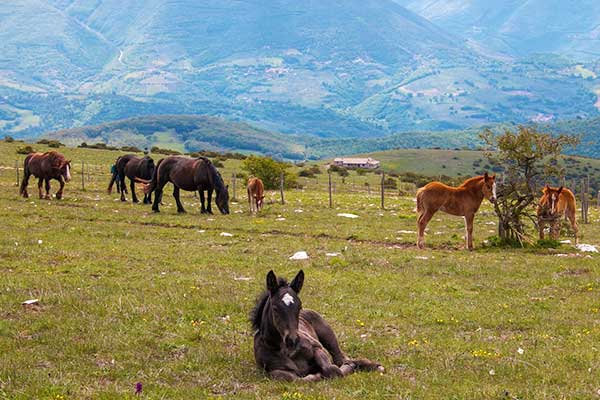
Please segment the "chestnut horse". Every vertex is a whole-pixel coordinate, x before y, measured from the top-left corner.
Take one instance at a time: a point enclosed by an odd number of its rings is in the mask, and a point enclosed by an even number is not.
[[[574,195],[569,189],[562,187],[557,188],[546,185],[543,190],[543,194],[539,202],[537,210],[539,233],[540,239],[544,239],[544,230],[546,222],[550,222],[551,226],[551,238],[557,241],[560,231],[560,220],[564,217],[570,221],[575,237],[575,242],[578,243],[578,228],[576,220],[576,200]]]
[[[264,186],[262,180],[259,178],[253,177],[249,178],[247,186],[248,200],[251,213],[257,212],[261,210],[263,206],[264,198]]]
[[[479,176],[468,179],[462,183],[459,187],[451,187],[439,182],[432,182],[419,189],[416,196],[417,204],[418,222],[417,220],[418,232],[417,246],[422,249],[424,246],[424,234],[426,226],[434,214],[439,210],[455,216],[463,216],[465,221],[467,246],[469,250],[473,249],[472,233],[474,217],[485,197],[493,204],[496,200],[496,189],[495,176],[489,176],[487,172],[483,176]]]
[[[51,151],[44,153],[33,153],[28,155],[24,161],[24,174],[20,189],[20,194],[27,199],[29,196],[27,190],[28,182],[31,175],[34,175],[38,180],[39,199],[50,199],[50,180],[54,179],[58,180],[60,184],[60,188],[56,195],[56,199],[61,199],[65,183],[71,181],[70,166],[70,160],[66,160],[63,155],[55,151]],[[45,197],[42,193],[42,185],[45,181]]]
[[[121,201],[126,201],[125,194],[127,191],[125,184],[125,177],[130,178],[130,186],[132,197],[132,203],[139,203],[135,190],[135,186],[136,178],[144,180],[151,180],[155,169],[154,161],[150,156],[140,157],[129,154],[117,158],[110,182],[108,188],[108,193],[111,194],[113,183],[116,181],[120,182],[120,187]],[[149,193],[144,195],[143,204],[151,204],[151,193]]]
[[[229,214],[229,207],[228,203],[229,199],[228,188],[224,183],[220,174],[210,160],[204,157],[194,158],[190,158],[179,156],[170,156],[160,160],[157,164],[151,181],[145,181],[139,178],[135,181],[145,183],[144,192],[148,194],[154,191],[156,192],[152,209],[155,212],[159,212],[159,204],[161,203],[163,190],[165,185],[170,182],[174,185],[173,195],[176,201],[178,213],[186,213],[180,200],[180,189],[188,191],[199,191],[201,203],[201,213],[212,213],[211,205],[213,189],[216,193],[215,203],[222,214]],[[208,207],[205,208],[204,190],[208,191]]]
[[[341,349],[334,332],[321,315],[314,311],[302,308],[302,303],[298,296],[304,281],[304,274],[301,270],[289,285],[284,278],[277,279],[272,269],[266,276],[267,290],[259,297],[251,315],[252,326],[255,330],[254,341],[254,352],[257,365],[264,370],[274,379],[290,381],[294,380],[317,381],[327,378],[342,377],[359,370],[373,371],[377,370],[383,372],[384,368],[379,364],[366,359],[349,359]]]

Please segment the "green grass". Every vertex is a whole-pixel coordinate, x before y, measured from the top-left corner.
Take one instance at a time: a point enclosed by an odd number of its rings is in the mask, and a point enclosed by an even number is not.
[[[178,215],[168,188],[160,215],[152,214],[147,206],[122,203],[105,192],[110,164],[119,153],[84,149],[60,149],[74,159],[74,180],[66,186],[64,201],[18,198],[13,168],[17,144],[0,143],[0,311],[0,398],[21,399],[134,398],[135,382],[143,382],[143,398],[295,398],[528,399],[595,398],[599,389],[600,273],[597,255],[584,256],[567,244],[556,250],[486,249],[481,244],[494,230],[492,208],[485,202],[475,223],[476,251],[463,250],[463,219],[440,214],[435,216],[426,239],[428,250],[418,251],[413,245],[415,225],[412,198],[390,197],[386,210],[379,210],[377,194],[336,193],[334,209],[328,209],[325,190],[287,190],[287,205],[277,204],[278,193],[268,193],[266,207],[258,217],[249,215],[244,199],[231,206],[232,215],[201,216],[197,200],[189,192],[182,198],[189,214]],[[311,384],[271,382],[255,367],[248,315],[270,269],[290,279],[301,267],[307,274],[302,296],[304,306],[320,311],[333,326],[346,353],[380,361],[387,369],[386,374],[362,373],[344,379]],[[583,242],[599,245],[598,210],[592,209],[590,225],[582,225]],[[94,168],[83,192],[79,173],[82,158]],[[300,249],[309,252],[309,261],[293,262],[287,258]],[[26,309],[20,302],[39,297],[40,307]],[[360,215],[356,220],[336,216],[342,211]],[[326,252],[340,252],[339,257],[326,257]],[[225,172],[239,167],[226,163]],[[35,183],[30,182],[30,193],[36,193]]]

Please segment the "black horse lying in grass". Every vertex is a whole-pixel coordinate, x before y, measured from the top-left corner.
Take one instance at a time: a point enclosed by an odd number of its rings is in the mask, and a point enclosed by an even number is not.
[[[384,368],[379,364],[366,359],[350,359],[341,350],[335,334],[331,328],[317,312],[303,309],[298,294],[303,286],[304,274],[301,270],[289,285],[283,278],[277,279],[273,271],[267,274],[267,290],[260,296],[251,316],[251,322],[256,332],[254,338],[254,351],[257,364],[275,379],[291,381],[297,379],[312,381],[345,376],[359,370],[384,372]]]
[[[180,200],[180,189],[188,191],[199,191],[201,202],[201,213],[212,213],[211,205],[213,189],[216,193],[215,203],[222,214],[229,214],[229,207],[228,203],[229,199],[228,188],[224,183],[220,174],[210,160],[204,157],[194,158],[190,158],[178,156],[169,156],[159,161],[156,167],[151,181],[146,181],[141,179],[137,179],[138,182],[144,183],[144,191],[147,195],[155,191],[155,197],[152,209],[155,212],[159,212],[159,205],[162,199],[163,190],[165,185],[170,182],[174,185],[173,195],[176,201],[178,213],[186,213]],[[208,192],[208,206],[205,207],[204,189]]]

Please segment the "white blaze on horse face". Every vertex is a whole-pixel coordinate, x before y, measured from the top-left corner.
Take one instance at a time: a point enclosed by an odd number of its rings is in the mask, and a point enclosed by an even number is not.
[[[70,181],[71,179],[70,168],[68,164],[66,166],[66,181]]]
[[[551,214],[554,214],[555,212],[555,210],[556,196],[557,198],[556,194],[552,194],[551,197]]]
[[[288,293],[286,293],[282,298],[282,300],[286,306],[289,306],[294,303],[294,300],[292,296]]]
[[[496,200],[497,196],[496,187],[497,187],[495,182],[494,181],[492,188],[492,197],[494,201]]]

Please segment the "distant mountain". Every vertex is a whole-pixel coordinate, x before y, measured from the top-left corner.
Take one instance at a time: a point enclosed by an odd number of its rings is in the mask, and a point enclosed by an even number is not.
[[[0,132],[22,137],[39,135],[49,131],[92,125],[139,116],[163,114],[210,115],[231,121],[246,122],[265,131],[305,137],[307,141],[346,138],[377,138],[401,132],[459,130],[484,124],[509,122],[522,123],[596,117],[599,113],[597,76],[600,72],[600,64],[574,61],[564,57],[535,54],[524,58],[496,47],[490,35],[483,41],[450,23],[476,19],[486,26],[512,27],[506,37],[528,40],[543,28],[528,9],[530,3],[543,4],[536,0],[526,2],[509,14],[502,5],[497,13],[487,13],[483,0],[437,2],[426,0],[426,9],[409,0],[331,0],[325,1],[259,0],[177,0],[22,0],[0,3]],[[593,15],[598,6],[575,1]],[[546,25],[554,14],[544,9]],[[532,36],[519,31],[531,26]],[[403,7],[403,3],[422,15]]]
[[[518,56],[525,56],[537,53],[554,53],[581,61],[600,59],[600,2],[593,0],[409,0],[394,0],[399,4],[407,7],[416,13],[457,35],[478,41],[495,50]]]

